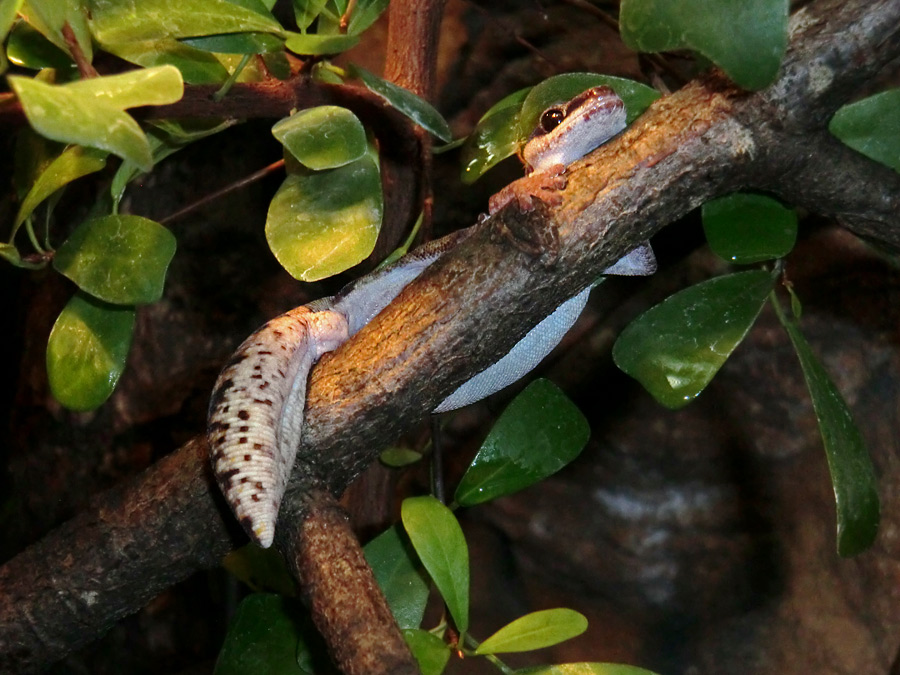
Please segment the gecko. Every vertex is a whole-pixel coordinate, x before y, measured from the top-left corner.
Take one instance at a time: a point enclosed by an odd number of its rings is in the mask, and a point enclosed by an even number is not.
[[[272,319],[245,340],[224,367],[214,386],[209,408],[207,434],[215,477],[230,507],[250,539],[266,549],[272,544],[278,512],[300,443],[309,371],[321,355],[337,348],[370,321],[431,264],[468,237],[474,228],[467,228],[418,248],[394,263],[350,283],[333,296],[298,307]],[[548,108],[520,153],[527,175],[509,184],[489,200],[489,215],[513,203],[521,210],[534,209],[534,198],[553,205],[563,199],[558,191],[565,186],[565,168],[625,129],[625,105],[611,88],[602,86],[587,90],[566,103]],[[511,384],[532,370],[559,342],[582,312],[591,289],[590,285],[565,302],[532,329],[500,359],[465,382],[434,409],[435,413],[447,412],[475,402]],[[646,276],[656,271],[656,261],[650,246],[645,242],[604,271],[604,275]]]

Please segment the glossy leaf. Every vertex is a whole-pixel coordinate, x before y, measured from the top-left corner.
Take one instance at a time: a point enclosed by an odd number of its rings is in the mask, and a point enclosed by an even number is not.
[[[295,20],[300,30],[305,31],[319,15],[323,10],[329,0],[293,0]]]
[[[351,14],[347,29],[347,33],[355,35],[363,32],[373,24],[388,6],[390,0],[358,0]]]
[[[688,403],[702,391],[750,329],[774,283],[771,275],[764,271],[749,271],[712,279],[678,292],[634,320],[620,335],[613,348],[613,357],[618,367],[639,381],[662,404],[671,408],[679,408]]]
[[[579,410],[563,392],[548,380],[540,379],[533,382],[514,399],[496,422],[459,484],[454,498],[460,505],[469,506],[518,491],[551,475],[573,460],[585,446],[590,435],[589,425]]]
[[[255,9],[227,0],[132,0],[126,3],[119,0],[90,0],[91,17],[90,26],[95,38],[102,45],[169,38],[185,38],[233,33],[262,32],[283,35],[285,31],[260,2]]]
[[[355,35],[330,35],[289,33],[284,46],[289,50],[300,55],[331,55],[341,53],[359,44],[359,37]]]
[[[417,662],[422,675],[440,675],[444,670],[449,660],[451,654],[449,645],[438,637],[426,631],[418,629],[407,629],[402,631],[403,637],[406,643]]]
[[[339,273],[365,259],[372,251],[380,229],[383,209],[380,175],[374,158],[368,154],[362,158],[345,166],[322,172],[294,174],[287,177],[270,204],[266,224],[266,237],[273,254],[291,275],[303,281],[313,281]]]
[[[895,88],[845,106],[839,109],[829,124],[829,131],[843,142],[863,154],[900,172],[900,88]]]
[[[627,45],[639,51],[655,52],[685,48],[694,49],[720,67],[740,86],[754,90],[767,86],[774,80],[786,49],[788,24],[788,0],[743,0],[739,2],[723,2],[719,0],[623,0],[620,7],[619,22],[621,35]]]
[[[824,445],[836,501],[837,519],[837,547],[839,555],[846,557],[857,555],[870,547],[877,536],[880,514],[880,508],[875,471],[861,435],[842,396],[816,357],[795,322],[787,319],[778,311],[779,315],[797,353],[811,397]]]
[[[183,89],[180,73],[170,65],[112,76],[83,80],[64,85],[49,85],[34,79],[10,76],[9,81],[20,101],[31,126],[42,135],[53,140],[93,147],[111,152],[133,162],[146,171],[153,167],[147,138],[137,124],[123,109],[129,107],[172,103],[180,99]]]
[[[452,139],[452,133],[447,123],[437,110],[426,101],[405,89],[376,76],[360,67],[351,65],[348,69],[352,76],[359,78],[366,87],[383,98],[400,112],[407,116],[414,122],[443,141],[448,142]]]
[[[86,17],[87,13],[85,4],[79,0],[26,0],[19,11],[26,21],[60,49],[69,54],[70,50],[62,33],[63,25],[68,24],[83,55],[88,61],[92,61],[92,45]]]
[[[269,675],[298,675],[303,672],[297,661],[298,648],[300,644],[300,627],[305,623],[303,611],[298,602],[273,594],[256,593],[248,596],[241,601],[232,620],[214,669],[214,675],[245,675],[249,673],[265,673]]]
[[[135,313],[133,308],[111,306],[79,293],[70,300],[57,319],[49,337],[47,349],[47,370],[50,387],[55,398],[65,407],[80,411],[93,410],[104,402],[113,391],[124,368],[132,337]]]
[[[23,4],[23,0],[0,0],[0,45],[4,44],[16,19],[18,12]],[[7,57],[8,49],[8,45],[6,49],[0,48],[0,74],[6,73],[8,65]],[[11,54],[10,56],[14,63],[17,63]],[[28,25],[23,23],[21,25]]]
[[[588,662],[576,663],[532,667],[516,670],[517,675],[656,675],[656,673],[637,667],[623,664]]]
[[[121,109],[142,106],[154,106],[171,104],[179,100],[183,94],[183,83],[179,70],[170,66],[133,70],[120,74],[101,77],[84,79],[63,86],[67,91],[91,97],[99,102],[107,103]]]
[[[59,189],[78,178],[100,170],[105,167],[107,154],[103,151],[79,146],[70,146],[62,154],[50,163],[47,167],[38,177],[22,202],[14,222],[14,232],[34,210],[40,203]]]
[[[468,629],[469,611],[469,559],[467,547],[462,531],[453,513],[431,495],[404,499],[401,508],[401,516],[404,527],[419,557],[444,600],[458,629],[463,633]]]
[[[559,608],[539,611],[523,616],[500,629],[481,643],[475,651],[478,655],[529,651],[548,647],[570,639],[584,633],[588,626],[588,621],[583,615],[571,609]]]
[[[272,133],[298,161],[310,169],[317,170],[329,169],[343,166],[363,157],[367,149],[366,132],[361,122],[350,110],[337,106],[320,106],[298,112],[280,121],[273,126]]]
[[[522,142],[518,128],[518,118],[521,105],[532,88],[528,87],[515,92],[501,100],[484,114],[469,137],[465,141],[462,151],[462,181],[468,184],[472,183],[489,169],[517,151]]]
[[[736,193],[705,203],[702,208],[702,217],[704,230],[711,249],[719,256],[727,261],[738,264],[749,264],[784,257],[793,249],[797,235],[797,217],[795,211],[784,207],[777,200],[761,195]]]
[[[168,65],[178,68],[185,82],[192,84],[215,84],[224,82],[229,76],[228,70],[213,54],[191,47],[172,38],[160,38],[156,39],[105,44],[104,48],[109,52],[125,60],[147,68]]]
[[[237,579],[255,591],[262,591],[273,592],[286,596],[293,597],[297,595],[297,585],[280,553],[273,548],[264,549],[254,544],[249,544],[227,554],[222,562],[222,566]]]
[[[408,538],[399,525],[395,525],[368,542],[364,548],[364,554],[385,597],[399,628],[416,628],[421,624],[429,594],[429,587]]]
[[[54,260],[54,267],[77,284],[84,291],[107,302],[118,304],[137,304],[154,302],[162,296],[166,271],[175,251],[175,238],[166,228],[148,219],[132,215],[112,215],[87,221],[78,227],[57,251]]]
[[[64,51],[48,40],[29,24],[23,21],[16,24],[10,33],[6,46],[7,54],[11,62],[22,67],[33,69],[54,68],[63,71],[74,71],[76,67],[70,56]]]
[[[284,40],[272,34],[256,32],[257,33],[236,33],[189,38],[182,38],[182,43],[199,50],[208,52],[228,54],[262,54],[276,52],[282,49],[284,45]]]

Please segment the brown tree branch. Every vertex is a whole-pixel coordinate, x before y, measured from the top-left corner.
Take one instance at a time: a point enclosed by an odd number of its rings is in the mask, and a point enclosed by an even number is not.
[[[557,208],[523,215],[504,210],[402,293],[382,315],[313,370],[303,442],[285,510],[300,508],[317,479],[337,493],[373,458],[378,449],[424,415],[455,386],[492,361],[558,303],[583,287],[599,272],[633,246],[710,197],[738,189],[784,190],[785,195],[797,193],[802,184],[779,189],[770,176],[786,167],[776,163],[784,138],[779,129],[798,137],[807,123],[807,138],[821,141],[822,123],[844,99],[827,93],[828,79],[802,99],[783,79],[800,77],[800,52],[813,64],[819,56],[807,48],[824,34],[822,18],[836,21],[827,27],[833,41],[864,34],[864,26],[893,26],[891,36],[900,33],[900,0],[878,2],[825,0],[809,7],[802,21],[794,20],[793,40],[784,77],[769,90],[751,96],[713,74],[658,102],[624,135],[572,167],[563,203]],[[5,655],[2,668],[21,672],[41,666],[102,633],[118,617],[135,610],[162,588],[217,559],[232,543],[206,468],[198,455],[203,444],[197,440],[149,471],[144,477],[99,499],[94,510],[68,523],[0,569],[0,650]],[[501,239],[492,241],[491,230],[507,219],[536,227],[557,223],[561,243],[555,263],[530,258]],[[851,39],[855,51],[844,54],[848,68],[871,74],[897,55],[897,41],[879,29],[873,33],[874,43]],[[79,605],[89,605],[77,636],[61,627]],[[876,233],[885,241],[895,241],[900,225],[896,212]],[[889,181],[867,160],[857,159],[860,174],[869,168],[880,181]],[[830,79],[847,95],[852,73]],[[792,96],[797,112],[786,117],[781,109]],[[180,467],[176,482],[163,481],[172,466]],[[152,543],[122,548],[125,540]],[[138,512],[146,524],[125,519]],[[852,209],[843,209],[843,217],[853,220]],[[872,212],[870,203],[858,212]],[[833,151],[820,143],[821,153]]]
[[[300,582],[303,595],[311,611],[314,623],[324,637],[336,664],[346,675],[413,675],[419,672],[417,664],[408,649],[387,605],[344,512],[329,492],[313,488],[305,494],[299,509],[286,515],[292,527],[282,529],[279,547],[282,551],[293,551],[289,564],[294,575]]]

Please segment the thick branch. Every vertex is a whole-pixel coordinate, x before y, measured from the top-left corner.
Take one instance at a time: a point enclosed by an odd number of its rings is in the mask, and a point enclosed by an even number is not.
[[[324,637],[336,664],[346,675],[415,675],[419,670],[404,641],[361,550],[344,512],[329,493],[313,488],[305,495],[301,509],[287,516],[292,526],[286,541],[279,541],[279,549],[294,551],[289,561],[293,573],[299,581],[316,626]]]
[[[140,476],[95,498],[91,508],[46,536],[0,568],[0,673],[23,673],[37,671],[106,632],[118,620],[145,605],[162,590],[187,577],[192,571],[218,566],[223,556],[236,545],[240,536],[235,525],[222,517],[227,508],[213,481],[205,439],[201,437],[190,442]]]

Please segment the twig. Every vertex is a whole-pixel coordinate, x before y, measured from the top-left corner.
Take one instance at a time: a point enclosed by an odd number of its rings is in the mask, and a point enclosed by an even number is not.
[[[216,191],[207,195],[196,201],[163,218],[159,222],[165,225],[181,218],[235,191],[246,187],[280,169],[284,166],[284,159],[275,162]]]

